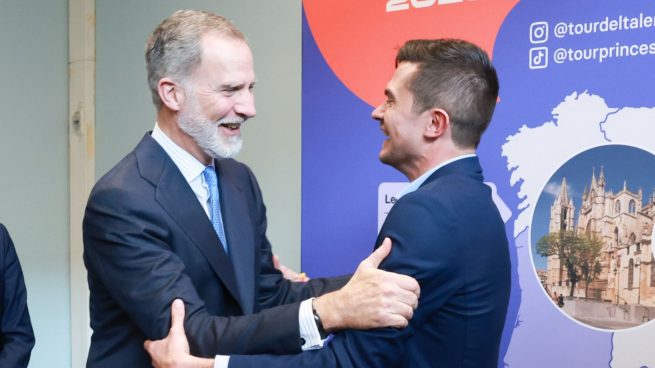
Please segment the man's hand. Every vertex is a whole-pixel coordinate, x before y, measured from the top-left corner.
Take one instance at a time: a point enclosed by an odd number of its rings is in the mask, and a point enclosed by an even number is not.
[[[284,278],[291,281],[296,282],[305,282],[309,280],[305,273],[298,273],[281,264],[277,256],[273,255],[273,261],[274,267],[282,273]]]
[[[177,299],[173,301],[171,308],[171,328],[167,337],[162,340],[153,341],[149,340],[145,341],[144,345],[145,349],[149,354],[152,360],[153,367],[158,368],[212,368],[214,363],[213,359],[206,359],[194,357],[190,355],[189,345],[185,334],[184,323],[185,308],[182,300]]]
[[[360,263],[355,273],[347,284],[340,290],[326,294],[314,300],[313,305],[327,332],[348,328],[353,329],[367,329],[383,327],[406,327],[413,314],[414,309],[418,306],[418,298],[420,294],[420,287],[417,281],[409,276],[383,271],[377,269],[382,260],[389,254],[391,247],[391,242],[390,238],[385,238],[381,246],[366,259]]]

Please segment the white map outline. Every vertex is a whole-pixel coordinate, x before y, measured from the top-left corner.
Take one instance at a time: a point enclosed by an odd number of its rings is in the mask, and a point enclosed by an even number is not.
[[[552,110],[553,120],[532,128],[524,124],[515,134],[508,136],[502,147],[502,156],[507,159],[507,168],[510,172],[510,186],[519,185],[518,197],[520,202],[518,206],[519,213],[514,224],[514,239],[530,226],[533,209],[545,184],[553,173],[568,159],[578,153],[594,147],[610,144],[624,144],[655,153],[655,134],[643,134],[655,131],[655,107],[639,107],[609,108],[602,97],[584,92],[579,94],[575,92],[565,97],[564,101]],[[655,366],[655,356],[652,352],[652,338],[655,334],[655,323],[648,323],[636,328],[614,331],[612,338],[613,348],[609,365],[613,368]],[[519,317],[521,314],[522,304],[519,308]]]

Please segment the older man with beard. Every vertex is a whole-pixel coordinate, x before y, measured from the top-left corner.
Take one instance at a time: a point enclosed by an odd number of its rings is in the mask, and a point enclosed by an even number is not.
[[[136,148],[97,182],[89,198],[84,220],[84,259],[88,272],[92,335],[87,367],[149,367],[152,363],[143,348],[143,340],[163,338],[170,325],[170,304],[178,297],[186,304],[187,317],[184,323],[192,352],[197,355],[274,353],[288,354],[322,347],[327,333],[346,328],[405,327],[417,304],[419,286],[413,278],[377,270],[377,266],[390,250],[389,242],[361,264],[352,278],[318,279],[305,283],[293,283],[283,278],[273,265],[271,246],[266,237],[266,214],[259,187],[249,167],[230,158],[241,149],[240,125],[255,114],[253,89],[255,82],[252,55],[243,35],[228,21],[217,15],[200,11],[177,11],[156,28],[146,44],[147,78],[158,116],[153,131],[146,134]]]

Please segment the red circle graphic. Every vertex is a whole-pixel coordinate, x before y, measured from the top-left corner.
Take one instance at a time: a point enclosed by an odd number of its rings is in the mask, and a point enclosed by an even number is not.
[[[479,45],[491,55],[498,30],[507,15],[519,0],[322,0],[303,0],[303,6],[309,25],[320,51],[330,67],[345,86],[361,99],[374,107],[384,99],[383,90],[394,69],[393,63],[397,50],[406,40],[420,38],[458,38],[470,41]]]

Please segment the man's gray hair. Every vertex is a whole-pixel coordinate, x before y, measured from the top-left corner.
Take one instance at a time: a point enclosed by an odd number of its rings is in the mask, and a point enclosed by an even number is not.
[[[148,81],[153,103],[158,111],[162,107],[162,102],[158,93],[158,83],[162,78],[167,77],[177,80],[181,83],[191,74],[200,63],[202,54],[201,39],[203,35],[209,32],[218,32],[228,37],[245,41],[244,35],[229,21],[223,17],[207,11],[189,10],[179,10],[161,22],[146,41],[145,54]]]

